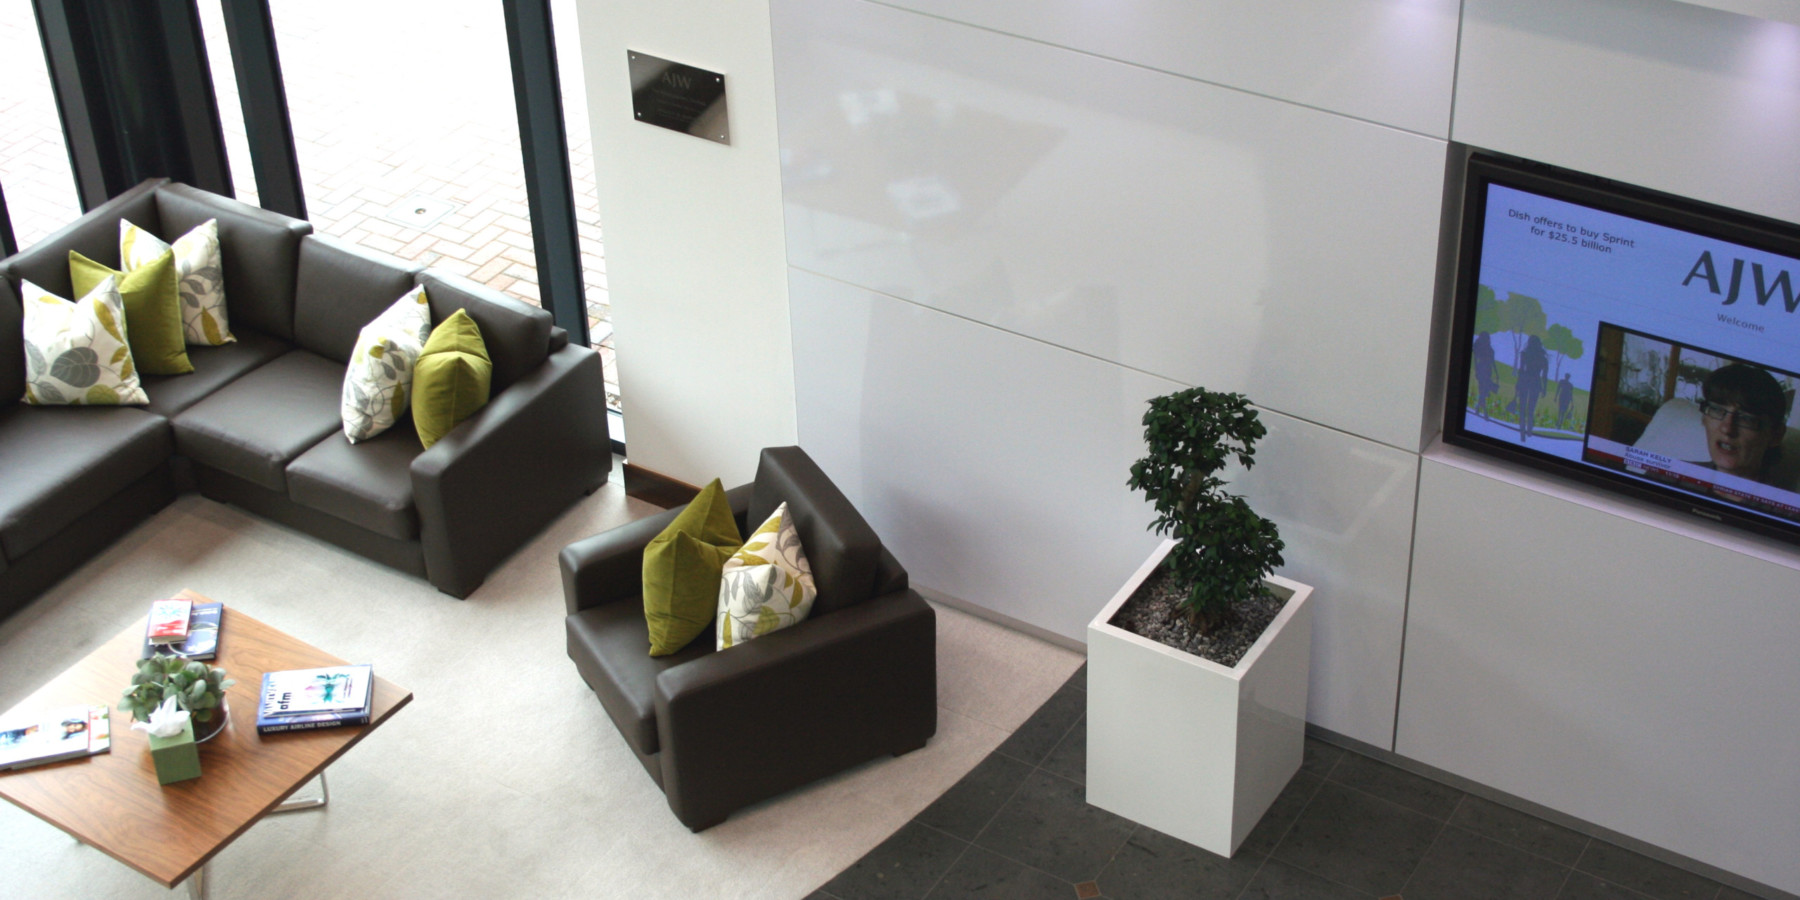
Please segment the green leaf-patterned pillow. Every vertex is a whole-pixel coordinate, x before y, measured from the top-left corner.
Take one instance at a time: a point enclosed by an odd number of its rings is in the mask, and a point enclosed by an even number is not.
[[[783,502],[724,565],[718,601],[717,622],[717,648],[721,650],[805,620],[816,597],[815,582],[795,528]]]
[[[149,400],[141,386],[126,338],[124,305],[115,277],[107,276],[78,302],[70,302],[26,281],[22,285],[23,336],[26,359],[25,402],[35,405],[143,405]]]
[[[155,261],[163,252],[172,250],[179,281],[180,315],[186,343],[190,345],[216,346],[236,341],[228,326],[217,219],[208,219],[176,240],[172,246],[148,231],[125,220],[120,221],[120,244],[122,267],[127,273]]]
[[[341,401],[341,415],[346,436],[352,444],[373,437],[390,428],[407,412],[415,365],[431,329],[430,313],[427,296],[422,286],[413,288],[361,330],[348,364]]]

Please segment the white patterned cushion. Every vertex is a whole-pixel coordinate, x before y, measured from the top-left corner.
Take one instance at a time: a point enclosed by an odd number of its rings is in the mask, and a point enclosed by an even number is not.
[[[742,548],[724,564],[719,600],[717,627],[717,650],[728,647],[804,621],[816,597],[815,581],[784,502],[749,538]]]
[[[139,381],[126,338],[123,300],[117,288],[117,277],[109,275],[77,302],[68,301],[26,281],[22,285],[23,336],[26,359],[25,402],[35,405],[142,405],[149,401]]]
[[[228,325],[217,219],[209,219],[176,240],[172,247],[153,234],[125,220],[120,221],[121,270],[128,272],[155,261],[163,252],[173,249],[179,284],[180,306],[185,340],[188,345],[216,346],[235,341]]]
[[[345,436],[353,443],[376,436],[394,425],[408,410],[415,364],[431,331],[431,321],[427,295],[422,286],[413,288],[361,330],[348,364],[341,405]]]

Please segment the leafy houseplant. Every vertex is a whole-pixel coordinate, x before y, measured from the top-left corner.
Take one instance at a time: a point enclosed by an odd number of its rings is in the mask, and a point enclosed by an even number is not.
[[[1282,563],[1283,544],[1274,523],[1254,513],[1242,497],[1226,493],[1220,473],[1234,457],[1247,471],[1254,463],[1254,444],[1267,433],[1245,395],[1194,388],[1152,399],[1143,419],[1148,454],[1131,467],[1128,486],[1144,493],[1157,511],[1151,529],[1177,541],[1163,565],[1185,595],[1180,604],[1191,624],[1204,634],[1232,620],[1236,605],[1267,592],[1262,579]]]
[[[1166,537],[1088,624],[1086,802],[1224,857],[1233,855],[1299,768],[1304,754],[1312,623],[1311,586],[1271,573],[1282,561],[1283,546],[1274,524],[1252,512],[1243,499],[1225,492],[1221,472],[1234,461],[1248,469],[1265,430],[1245,397],[1194,388],[1151,400],[1143,420],[1148,454],[1132,466],[1128,485],[1147,494],[1158,514],[1151,528]]]
[[[170,696],[175,697],[179,707],[189,711],[196,726],[196,733],[205,738],[223,725],[225,691],[235,684],[224,669],[175,656],[156,655],[139,661],[137,672],[122,697],[121,708],[131,714],[134,720],[144,721]],[[220,724],[207,729],[199,727],[213,722],[217,718]]]

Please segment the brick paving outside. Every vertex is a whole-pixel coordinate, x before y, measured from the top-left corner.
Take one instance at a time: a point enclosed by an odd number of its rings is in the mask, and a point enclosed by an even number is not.
[[[481,0],[443,0],[426,6],[411,0],[278,0],[272,7],[310,220],[317,231],[479,281],[536,306],[540,301],[501,6]],[[0,175],[20,245],[27,246],[78,215],[79,210],[29,0],[0,0],[0,112],[9,127],[0,140]],[[553,0],[591,338],[604,358],[609,406],[619,402],[593,165],[572,0]],[[258,201],[218,3],[199,3],[237,194],[249,203]],[[391,218],[401,201],[424,198],[398,207],[402,211],[439,203],[453,208],[423,228]],[[342,27],[353,16],[358,27]]]

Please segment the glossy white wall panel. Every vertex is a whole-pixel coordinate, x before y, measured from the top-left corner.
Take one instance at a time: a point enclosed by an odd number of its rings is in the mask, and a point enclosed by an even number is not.
[[[1252,4],[1227,0],[1140,0],[1125,6],[1081,0],[890,0],[890,4],[1021,36],[1440,137],[1447,136],[1457,36],[1458,1],[1454,0],[1264,0]]]
[[[1073,639],[1084,640],[1086,623],[1155,547],[1147,504],[1125,486],[1129,466],[1142,455],[1141,418],[1145,401],[1181,385],[794,268],[788,288],[793,310],[797,407],[801,441],[853,500],[920,585]],[[1265,410],[1269,435],[1260,446],[1257,466],[1238,484],[1258,510],[1278,522],[1288,546],[1284,574],[1315,585],[1310,721],[1379,746],[1391,744],[1417,456]]]
[[[1467,0],[1453,131],[1455,140],[1787,220],[1800,222],[1800,167],[1795,167],[1795,147],[1800,145],[1800,27],[1665,0]]]
[[[1138,422],[1147,399],[1179,388],[1172,383],[801,271],[790,270],[800,440],[904,564],[916,583],[1073,639],[1084,640],[1087,622],[1156,546],[1149,506],[1124,486],[1130,465],[1142,453]]]
[[[1391,748],[1402,647],[1418,456],[1264,409],[1260,416],[1269,433],[1258,446],[1255,467],[1231,477],[1232,490],[1245,496],[1258,513],[1276,521],[1286,546],[1281,574],[1316,587],[1311,603],[1314,632],[1308,719],[1315,724],[1375,746]]]
[[[1429,456],[1422,462],[1415,557],[1396,752],[1788,892],[1800,892],[1800,778],[1800,717],[1795,714],[1795,686],[1800,683],[1800,572],[1788,563],[1656,525],[1659,514],[1635,515],[1619,501],[1577,502],[1532,476],[1509,481]]]
[[[1795,0],[1680,0],[1696,5],[1734,12],[1739,14],[1795,24],[1800,24],[1800,3]]]
[[[797,266],[1181,382],[1246,392],[1260,405],[1396,446],[1418,448],[1444,160],[1441,141],[857,0],[777,0],[773,6],[789,261]]]

